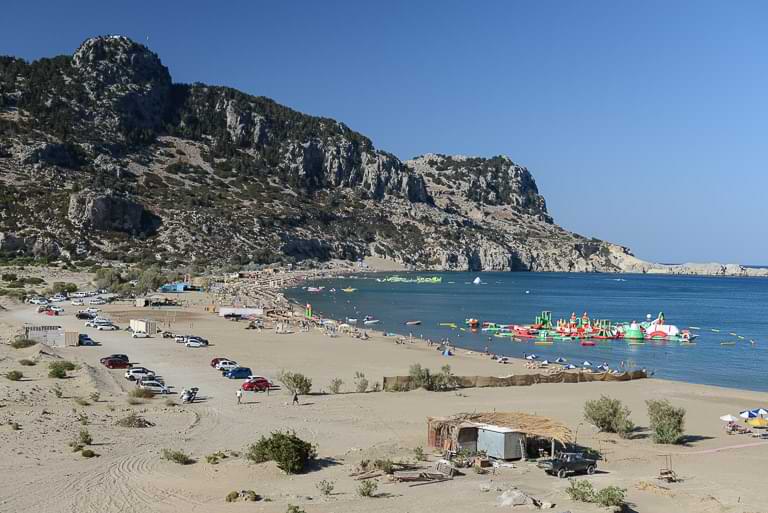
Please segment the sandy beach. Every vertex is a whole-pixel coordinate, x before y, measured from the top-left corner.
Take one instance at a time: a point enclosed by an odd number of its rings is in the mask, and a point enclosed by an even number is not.
[[[101,346],[48,349],[37,346],[19,350],[0,344],[0,373],[22,369],[25,379],[15,382],[0,378],[0,466],[4,478],[0,484],[0,511],[83,512],[132,512],[285,511],[288,504],[297,504],[309,513],[370,511],[451,512],[511,510],[497,506],[497,497],[511,486],[556,505],[554,511],[600,511],[598,507],[570,501],[564,491],[569,481],[545,475],[533,462],[516,462],[513,468],[499,468],[495,474],[479,475],[471,471],[450,481],[417,486],[380,479],[377,498],[359,498],[355,492],[358,482],[348,476],[362,459],[413,460],[413,447],[426,447],[426,417],[477,411],[518,411],[548,416],[568,424],[577,434],[577,441],[604,454],[597,474],[586,478],[598,487],[617,485],[626,489],[631,512],[693,511],[752,512],[765,510],[768,497],[760,467],[768,456],[768,443],[743,435],[727,436],[718,416],[768,404],[768,394],[650,379],[619,383],[544,384],[525,387],[470,389],[441,393],[422,391],[352,393],[354,372],[363,372],[372,385],[386,376],[404,375],[414,362],[435,370],[448,363],[455,374],[497,376],[529,372],[519,360],[503,366],[484,356],[459,349],[454,357],[445,357],[423,343],[395,344],[393,339],[376,336],[365,342],[346,336],[328,337],[319,329],[289,334],[244,329],[247,323],[223,320],[203,308],[211,300],[202,293],[185,293],[185,307],[165,310],[137,308],[128,303],[107,305],[103,310],[124,328],[130,318],[156,318],[170,332],[201,335],[211,341],[210,347],[193,349],[160,337],[133,340],[126,331],[104,332],[87,328],[72,315],[78,308],[66,303],[64,315],[53,318],[36,314],[34,305],[8,304],[2,315],[4,339],[23,323],[54,324],[90,334]],[[583,420],[583,403],[604,394],[623,400],[631,409],[634,422],[642,427],[648,425],[644,400],[663,397],[686,409],[687,445],[656,446],[642,430],[630,441],[599,432]],[[230,457],[213,466],[204,457],[222,449],[241,452],[262,435],[287,428],[318,446],[319,465],[305,474],[287,476],[272,463],[252,464],[241,457]],[[106,370],[98,359],[111,353],[127,353],[133,363],[155,369],[176,392],[184,387],[199,386],[202,400],[190,405],[167,406],[162,397],[129,406],[126,393],[134,387],[119,370]],[[234,394],[242,382],[224,378],[208,364],[213,357],[229,357],[274,380],[281,369],[303,373],[313,380],[313,393],[294,406],[287,392],[247,393],[239,406]],[[67,446],[83,426],[79,420],[85,414],[98,458],[84,459]],[[40,353],[41,349],[82,365],[68,380],[47,378],[47,363],[56,357]],[[271,500],[254,503],[224,503],[228,492],[249,488]],[[146,430],[117,427],[115,421],[133,411],[155,424]],[[183,467],[159,457],[163,448],[182,449],[198,461]],[[665,455],[672,455],[672,466],[683,481],[669,485],[655,479],[665,464]],[[315,485],[322,480],[335,482],[332,495],[322,496]],[[74,401],[98,391],[100,400],[84,407]],[[333,378],[343,379],[342,394],[326,393]],[[34,367],[20,367],[22,357],[39,360]],[[60,384],[62,398],[51,393],[55,383]]]

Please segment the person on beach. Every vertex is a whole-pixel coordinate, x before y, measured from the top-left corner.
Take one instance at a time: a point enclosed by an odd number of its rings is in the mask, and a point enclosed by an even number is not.
[[[295,405],[299,405],[299,400],[297,392],[294,392],[292,404]]]
[[[241,403],[241,402],[243,394],[242,389],[238,389],[236,393],[237,403],[239,406]]]

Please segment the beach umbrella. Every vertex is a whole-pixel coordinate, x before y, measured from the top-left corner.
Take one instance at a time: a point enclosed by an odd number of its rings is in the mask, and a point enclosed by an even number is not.
[[[540,363],[543,365],[548,365],[550,362],[549,361],[545,359],[546,360],[544,360]]]
[[[738,417],[736,417],[730,414],[726,414],[728,415],[721,416],[720,419],[721,420],[725,422],[735,422],[739,420]]]
[[[533,354],[532,354],[525,357],[527,360],[534,360],[538,358],[537,355]]]
[[[768,415],[768,410],[767,410],[763,408],[760,408],[753,410],[754,411],[760,416]]]
[[[592,366],[591,362],[588,361],[584,361],[582,364],[583,367],[590,367]]]
[[[569,364],[565,366],[565,369],[576,369],[576,366],[572,364]]]
[[[756,410],[746,410],[741,412],[740,413],[740,417],[747,419],[753,418],[757,418],[759,416],[756,412]]]
[[[567,361],[566,359],[562,357],[559,357],[555,359],[556,364],[557,363],[565,363]]]
[[[768,427],[768,419],[760,418],[754,418],[756,419],[751,419],[747,421],[747,425],[748,424],[753,427],[760,428],[764,428]]]
[[[610,369],[609,368],[607,365],[601,365],[597,367],[597,369],[606,371]]]

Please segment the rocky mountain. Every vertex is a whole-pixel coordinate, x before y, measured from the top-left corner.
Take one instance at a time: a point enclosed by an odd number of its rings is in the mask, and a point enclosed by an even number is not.
[[[555,225],[529,171],[505,157],[483,158],[427,154],[406,162],[375,148],[369,139],[335,120],[302,114],[266,98],[247,95],[231,88],[175,83],[157,55],[124,36],[104,36],[87,40],[71,55],[31,62],[0,56],[0,257],[31,255],[39,257],[96,258],[132,261],[235,263],[339,259],[378,256],[421,269],[575,271],[619,271],[644,264],[623,247],[571,233]]]

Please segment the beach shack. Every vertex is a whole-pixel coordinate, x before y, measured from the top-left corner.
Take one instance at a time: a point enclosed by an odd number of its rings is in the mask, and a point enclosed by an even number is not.
[[[147,319],[131,319],[129,323],[130,329],[134,332],[142,333],[146,333],[150,335],[155,335],[158,331],[157,327],[157,323],[155,320]]]
[[[186,282],[176,282],[170,283],[165,284],[160,287],[159,292],[164,293],[183,293],[191,288],[190,284]]]
[[[564,447],[573,441],[573,434],[567,426],[550,418],[518,412],[493,412],[489,413],[465,413],[447,417],[428,417],[428,446],[441,451],[463,451],[473,454],[482,452],[491,458],[502,460],[525,459],[530,455],[539,456],[536,452],[546,447],[553,454],[557,445]]]
[[[41,325],[24,325],[24,338],[53,347],[70,347],[79,345],[79,332],[65,331],[61,326]]]

